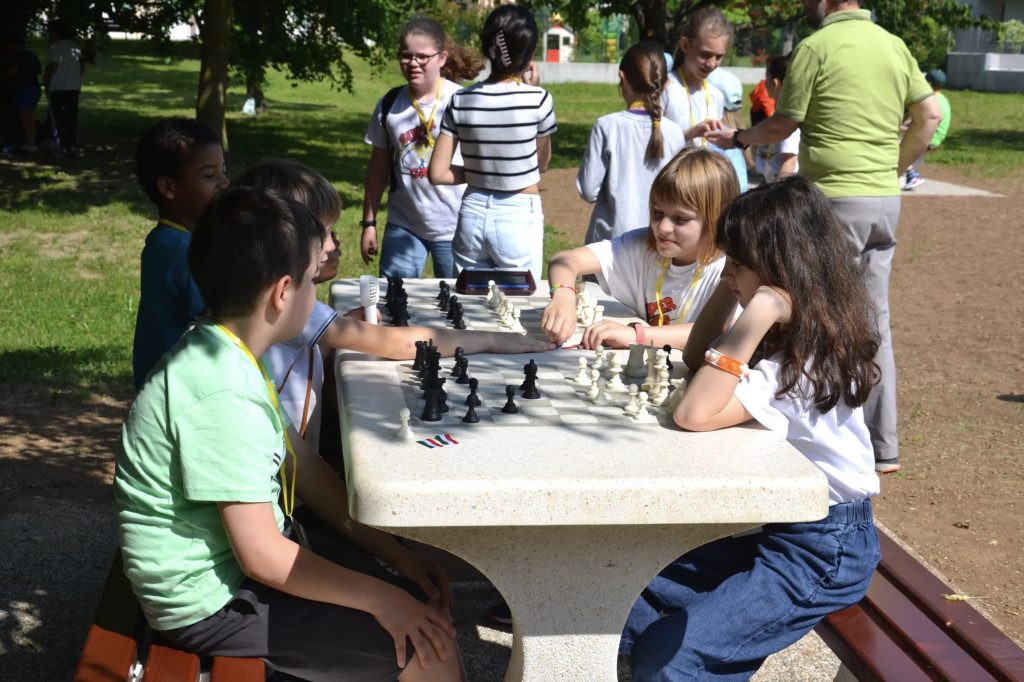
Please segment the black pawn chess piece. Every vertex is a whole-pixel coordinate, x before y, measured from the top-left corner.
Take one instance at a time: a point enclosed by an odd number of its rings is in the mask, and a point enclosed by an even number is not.
[[[425,343],[424,341],[415,341],[415,348],[416,348],[414,360],[412,367],[413,370],[418,372],[422,369]]]
[[[463,423],[470,423],[468,424],[478,423],[480,420],[475,410],[475,406],[469,405],[466,413],[462,420]]]
[[[476,407],[480,406],[482,402],[478,396],[477,392],[478,390],[479,380],[475,378],[470,378],[468,383],[469,385],[470,391],[464,403],[468,406]]]
[[[463,305],[460,303],[456,303],[454,307],[455,314],[452,321],[453,323],[453,327],[458,330],[465,330],[466,326],[463,315]]]
[[[514,401],[516,390],[516,386],[508,385],[505,390],[507,398],[506,404],[502,407],[501,412],[508,414],[515,414],[519,412],[519,410]]]
[[[470,380],[468,374],[468,358],[462,358],[457,364],[457,370],[456,383],[461,384],[468,384]]]
[[[439,301],[439,309],[446,312],[449,310],[450,302],[452,297],[450,293],[446,290],[442,290],[442,295]]]
[[[447,308],[442,308],[442,310],[447,310],[446,319],[450,320],[454,320],[458,301],[458,296],[452,295],[448,301],[448,305]]]
[[[449,285],[443,280],[439,282],[439,292],[435,299],[435,300],[439,301],[445,298],[446,294],[449,290]]]
[[[670,373],[673,369],[673,364],[670,357],[671,355],[672,348],[670,344],[664,344],[663,349],[666,353],[666,368]]]

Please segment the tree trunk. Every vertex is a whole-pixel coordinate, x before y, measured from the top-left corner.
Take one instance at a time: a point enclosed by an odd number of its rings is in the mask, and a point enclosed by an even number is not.
[[[228,141],[225,117],[225,110],[232,8],[232,0],[204,0],[201,30],[202,49],[201,56],[201,69],[197,92],[196,119],[219,133],[224,149],[228,150]]]

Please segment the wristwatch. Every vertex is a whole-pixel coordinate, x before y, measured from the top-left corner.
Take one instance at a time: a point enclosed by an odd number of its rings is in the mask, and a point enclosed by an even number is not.
[[[370,227],[376,227],[376,220],[361,220],[359,224],[363,230]]]
[[[740,141],[739,136],[745,129],[737,129],[733,136],[732,140],[734,147],[735,147],[741,150],[745,150],[750,146],[747,144],[745,144]]]

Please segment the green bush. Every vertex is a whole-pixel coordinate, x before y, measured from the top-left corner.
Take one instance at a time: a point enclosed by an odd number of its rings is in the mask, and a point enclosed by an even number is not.
[[[1010,20],[1000,24],[997,37],[999,48],[1002,52],[1006,52],[1019,53],[1024,51],[1024,22],[1017,20]]]

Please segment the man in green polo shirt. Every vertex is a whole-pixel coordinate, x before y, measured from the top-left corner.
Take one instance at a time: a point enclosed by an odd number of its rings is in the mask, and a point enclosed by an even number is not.
[[[835,0],[803,0],[808,22],[818,29],[793,51],[782,93],[775,114],[751,129],[718,131],[707,135],[710,142],[725,148],[774,143],[801,129],[800,174],[814,181],[830,199],[857,250],[865,282],[877,310],[881,342],[876,361],[880,368],[880,381],[864,408],[875,452],[876,470],[886,474],[900,469],[896,426],[895,371],[889,321],[888,288],[900,209],[900,175],[926,150],[941,116],[932,91],[902,40],[872,23],[869,11],[860,9],[858,2]],[[907,112],[912,122],[901,141],[899,128]]]

